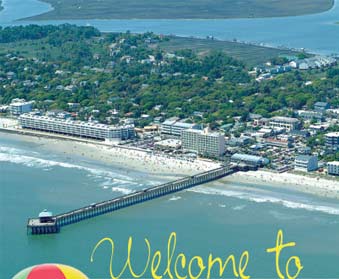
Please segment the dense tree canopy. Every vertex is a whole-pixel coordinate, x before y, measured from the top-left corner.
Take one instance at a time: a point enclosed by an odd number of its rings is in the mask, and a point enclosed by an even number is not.
[[[253,76],[248,75],[249,69],[242,63],[221,52],[211,52],[203,57],[189,50],[183,50],[169,53],[158,47],[157,42],[167,39],[150,33],[142,34],[101,34],[93,27],[76,27],[71,25],[51,26],[38,26],[32,25],[25,27],[8,27],[0,30],[0,103],[8,103],[14,98],[18,97],[37,101],[37,106],[45,108],[66,108],[69,102],[80,103],[83,111],[96,109],[100,111],[98,118],[104,122],[112,109],[118,110],[120,117],[127,113],[137,118],[141,114],[191,117],[197,111],[204,115],[196,121],[229,123],[234,116],[247,117],[250,112],[267,116],[279,114],[282,109],[300,109],[304,107],[312,107],[316,101],[325,101],[334,106],[339,106],[339,68],[301,72],[296,70],[275,76],[274,79],[258,83]],[[16,75],[9,80],[8,72],[12,72]],[[89,115],[84,112],[83,116]]]

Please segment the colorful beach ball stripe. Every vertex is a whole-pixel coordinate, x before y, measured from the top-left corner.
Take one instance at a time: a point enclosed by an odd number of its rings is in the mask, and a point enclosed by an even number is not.
[[[72,267],[64,265],[58,264],[42,264],[44,265],[39,265],[27,268],[23,270],[13,277],[13,279],[88,279],[88,277],[78,270]]]

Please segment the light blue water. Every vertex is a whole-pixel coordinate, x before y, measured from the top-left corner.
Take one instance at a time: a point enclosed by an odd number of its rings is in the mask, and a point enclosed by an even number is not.
[[[126,242],[129,236],[134,236],[136,249],[133,253],[137,268],[141,269],[145,256],[143,238],[148,237],[154,250],[159,248],[164,254],[168,236],[174,230],[178,236],[178,252],[184,252],[187,256],[200,255],[205,259],[211,251],[214,255],[224,256],[233,253],[239,256],[243,250],[248,249],[250,254],[249,274],[254,278],[275,278],[273,255],[265,254],[265,248],[274,246],[277,229],[284,229],[286,241],[297,241],[297,247],[283,253],[283,260],[292,255],[300,255],[304,268],[300,278],[339,278],[339,206],[337,200],[331,200],[266,186],[257,187],[241,184],[224,184],[217,182],[199,187],[192,190],[139,205],[64,228],[61,234],[50,236],[27,237],[25,229],[27,218],[37,215],[42,209],[47,208],[57,213],[97,201],[111,198],[120,194],[160,182],[162,178],[149,178],[146,174],[127,169],[115,168],[79,157],[70,158],[44,150],[37,144],[24,142],[0,133],[0,278],[9,278],[20,269],[30,265],[46,262],[58,262],[77,266],[92,278],[108,278],[109,247],[99,249],[94,263],[90,263],[89,259],[92,248],[102,237],[112,237],[117,245],[117,257],[114,261],[115,269],[122,265],[126,251]],[[339,8],[337,4],[331,11],[322,14],[287,18],[185,21],[179,20],[96,20],[66,21],[81,25],[90,24],[104,31],[129,31],[136,32],[152,31],[159,33],[203,37],[211,35],[221,39],[237,39],[298,48],[302,47],[321,53],[339,53],[339,26],[332,24],[339,19]],[[12,25],[14,20],[48,11],[49,6],[35,0],[4,0],[5,11],[0,12],[0,26]],[[47,21],[40,24],[57,24],[65,21]],[[226,273],[225,278],[232,278],[231,273]]]
[[[37,215],[44,207],[57,213],[104,199],[108,199],[128,191],[161,182],[162,178],[150,178],[145,174],[121,168],[116,169],[98,162],[90,161],[80,157],[71,159],[62,154],[48,152],[38,143],[28,143],[0,133],[0,192],[1,196],[0,209],[0,264],[1,278],[9,278],[20,269],[30,265],[45,262],[57,262],[73,265],[85,272],[92,278],[109,278],[108,267],[110,248],[106,246],[99,249],[96,255],[94,263],[90,263],[89,258],[94,245],[103,237],[111,237],[116,243],[116,258],[114,258],[114,267],[117,271],[122,266],[126,253],[126,243],[129,236],[134,236],[133,258],[136,262],[136,269],[141,270],[146,259],[143,240],[146,236],[151,242],[152,250],[161,249],[165,260],[167,239],[171,232],[177,232],[178,241],[176,254],[183,252],[189,257],[200,255],[206,260],[209,253],[224,257],[233,252],[238,258],[243,250],[249,250],[251,256],[248,272],[254,278],[275,278],[274,257],[265,253],[265,249],[274,245],[277,231],[283,228],[286,241],[296,241],[298,246],[283,253],[283,259],[293,255],[299,255],[304,266],[301,278],[339,278],[339,205],[337,200],[324,199],[296,192],[264,186],[258,187],[242,184],[226,184],[217,182],[195,188],[189,191],[162,198],[63,228],[61,234],[45,236],[26,236],[26,227],[27,218]],[[234,278],[227,271],[223,278]]]
[[[141,32],[152,31],[159,34],[172,34],[180,36],[191,36],[200,37],[213,36],[216,38],[224,40],[232,40],[235,38],[241,41],[258,43],[275,46],[283,46],[291,48],[303,48],[317,53],[332,54],[334,53],[339,54],[339,25],[334,23],[339,21],[339,7],[338,3],[329,11],[323,13],[303,16],[276,18],[247,19],[205,20],[68,20],[29,22],[22,21],[18,23],[13,21],[21,18],[43,13],[49,10],[50,6],[36,0],[3,0],[5,9],[0,14],[0,25],[5,26],[15,24],[26,24],[30,23],[43,24],[48,24],[73,23],[79,25],[92,25],[105,32],[113,31],[118,32],[123,32],[129,30],[132,32]]]

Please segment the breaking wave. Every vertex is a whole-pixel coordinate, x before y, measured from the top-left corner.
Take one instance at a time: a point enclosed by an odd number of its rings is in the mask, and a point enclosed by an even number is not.
[[[247,206],[245,205],[238,205],[240,206],[236,206],[232,207],[233,210],[238,211],[242,210]]]
[[[190,189],[189,191],[201,194],[212,195],[231,197],[240,199],[250,201],[257,203],[271,203],[281,205],[288,208],[295,209],[303,209],[309,211],[313,211],[320,212],[333,215],[339,215],[339,208],[329,206],[325,205],[319,205],[315,204],[301,203],[296,201],[292,201],[275,197],[268,196],[258,195],[251,193],[243,192],[239,191],[225,190],[203,187],[196,187],[198,188]],[[240,210],[243,208],[238,208],[234,210]]]
[[[50,171],[58,167],[69,169],[73,169],[86,172],[88,176],[97,179],[103,180],[101,186],[104,187],[119,185],[121,188],[121,185],[128,186],[124,191],[132,191],[128,188],[136,188],[143,186],[131,177],[107,170],[98,168],[88,167],[76,164],[54,160],[52,160],[36,157],[41,154],[34,152],[28,152],[24,150],[8,147],[0,147],[0,162],[5,162],[22,165],[27,167],[38,168],[44,171]]]
[[[170,198],[169,197],[169,201],[176,201],[181,199],[181,197],[179,196],[174,196]]]
[[[132,191],[134,190],[124,188],[122,187],[113,187],[111,188],[113,192],[119,192],[123,194],[129,194],[135,191]]]

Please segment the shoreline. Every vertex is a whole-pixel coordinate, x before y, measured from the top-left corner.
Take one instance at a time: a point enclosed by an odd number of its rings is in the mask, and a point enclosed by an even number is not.
[[[142,150],[118,146],[109,146],[101,143],[87,142],[79,142],[74,139],[70,140],[59,138],[50,138],[43,135],[23,135],[16,133],[5,133],[0,130],[0,135],[5,134],[11,137],[27,142],[39,143],[39,149],[43,151],[52,152],[64,155],[68,157],[76,156],[84,159],[94,160],[129,172],[135,170],[160,179],[174,179],[219,167],[219,163],[204,159],[188,160],[170,157],[159,153],[152,153]],[[327,198],[339,199],[339,182],[336,178],[312,177],[306,174],[304,175],[288,172],[282,173],[277,173],[267,170],[261,169],[257,171],[239,172],[230,176],[219,180],[225,185],[221,186],[226,188],[228,183],[239,183],[250,184],[253,186],[268,186],[282,189],[295,190],[299,192]]]
[[[26,135],[15,133],[16,131],[9,133],[0,130],[0,134],[6,134],[10,137],[28,142],[39,143],[39,148],[44,151],[54,152],[68,156],[78,156],[87,159],[98,161],[102,163],[131,171],[136,170],[164,178],[175,177],[189,175],[219,167],[220,164],[207,160],[200,159],[187,161],[189,160],[180,159],[136,149],[122,146],[111,146],[100,142],[96,143],[91,141],[85,141],[81,142],[74,139],[66,139],[37,134],[35,135]]]
[[[276,173],[272,171],[261,169],[257,171],[240,172],[225,178],[221,180],[224,182],[234,182],[250,184],[254,186],[257,185],[266,185],[271,187],[278,188],[293,190],[304,193],[327,198],[338,199],[339,201],[339,181],[334,178],[316,177],[312,177],[306,174],[298,174],[290,172]]]

